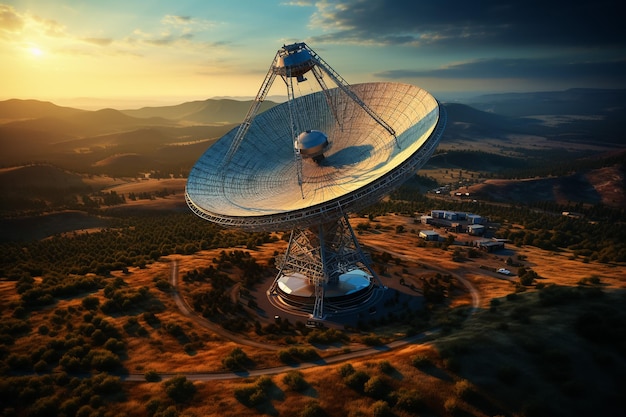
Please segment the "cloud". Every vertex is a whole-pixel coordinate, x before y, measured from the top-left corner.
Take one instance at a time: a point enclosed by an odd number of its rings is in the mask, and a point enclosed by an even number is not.
[[[8,5],[0,4],[0,31],[3,32],[8,32],[8,33],[21,31],[25,24],[24,19],[21,15],[17,13],[13,7]]]
[[[380,72],[374,75],[381,78],[392,79],[401,79],[431,77],[450,79],[517,79],[572,80],[577,79],[615,81],[621,80],[626,72],[626,60],[597,61],[593,62],[562,62],[555,59],[484,59],[455,64],[435,69],[423,70],[393,70]]]
[[[65,30],[65,26],[53,20],[41,18],[41,17],[27,13],[20,13],[11,6],[0,3],[0,38],[7,39],[15,39],[28,33],[29,37],[34,34],[52,37],[61,37],[66,36]]]
[[[173,36],[175,35],[168,35],[164,37],[151,39],[145,39],[144,43],[155,46],[165,46],[178,45],[181,43],[186,43],[192,40],[194,35],[190,33],[184,33],[184,34]]]
[[[303,0],[299,0],[301,1],[292,1],[284,2],[280,3],[280,5],[285,6],[306,7],[311,7],[315,5],[315,2],[311,0],[309,1]]]
[[[111,44],[112,44],[113,40],[112,38],[82,38],[83,41],[87,43],[94,44],[100,46],[107,46]]]
[[[63,25],[55,21],[50,19],[46,19],[36,16],[32,16],[33,21],[35,21],[40,30],[42,30],[45,35],[52,37],[61,37],[66,36],[66,27]]]
[[[164,24],[177,25],[188,25],[192,23],[193,23],[193,19],[189,16],[170,15],[166,15],[162,20],[161,22]]]
[[[601,47],[626,45],[626,30],[620,14],[615,12],[615,2],[602,0],[591,3],[578,0],[529,1],[513,0],[488,0],[477,2],[462,0],[421,1],[411,0],[325,0],[316,3],[317,9],[311,19],[311,26],[326,30],[325,34],[311,38],[316,42],[349,42],[366,44],[462,47],[515,46],[552,46],[565,47],[574,46]]]
[[[159,48],[176,48],[178,52],[202,55],[209,48],[218,48],[224,45],[220,42],[209,42],[197,38],[214,26],[214,22],[189,16],[167,14],[153,22],[143,22],[152,29],[147,31],[140,27],[128,34],[121,33],[116,36],[102,36],[102,33],[78,32],[54,20],[39,16],[24,10],[19,10],[10,5],[0,4],[0,41],[5,41],[5,46],[18,46],[21,50],[32,43],[43,45],[47,50],[61,55],[82,56],[131,56],[140,57],[157,56],[154,52]]]

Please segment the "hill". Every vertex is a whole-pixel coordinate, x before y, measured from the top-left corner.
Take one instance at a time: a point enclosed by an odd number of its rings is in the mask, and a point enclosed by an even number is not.
[[[146,107],[134,110],[122,110],[123,113],[130,116],[140,118],[153,118],[157,117],[180,121],[185,121],[199,123],[236,123],[241,122],[245,117],[251,105],[251,101],[240,101],[229,99],[208,99],[203,101],[198,101],[188,102],[172,106],[150,107]],[[258,112],[262,112],[276,105],[276,103],[269,101],[263,101]]]
[[[4,121],[52,117],[72,117],[86,111],[68,107],[64,107],[56,105],[50,102],[30,99],[31,100],[9,99],[10,100],[0,101],[0,122]]]
[[[588,141],[592,138],[599,141],[622,144],[626,143],[623,134],[626,117],[626,90],[576,88],[562,91],[496,94],[479,96],[468,100],[467,104],[477,109],[510,117],[523,118],[532,118],[539,122],[540,127],[555,130],[554,134],[563,136],[576,141]]]
[[[12,168],[0,169],[0,189],[4,194],[9,189],[34,187],[49,188],[53,188],[59,190],[83,186],[82,176],[49,165],[30,165]]]
[[[466,104],[481,110],[513,117],[521,117],[537,115],[595,115],[616,112],[623,114],[626,109],[624,105],[626,98],[626,90],[573,88],[561,91],[550,91],[519,93],[507,93],[483,95],[467,99]]]
[[[9,100],[0,102],[0,166],[20,166],[41,163],[84,174],[136,177],[150,171],[158,178],[185,175],[204,151],[245,117],[251,102],[228,99],[212,99],[182,103],[174,106],[149,107],[133,110],[102,109],[97,111],[78,110],[35,100]],[[430,162],[427,169],[463,169],[475,172],[477,177],[518,178],[552,175],[570,175],[572,170],[584,176],[591,169],[600,169],[602,165],[589,166],[577,161],[594,156],[622,151],[626,146],[624,119],[618,119],[624,107],[619,100],[625,95],[623,90],[580,90],[494,95],[476,97],[471,104],[444,103],[448,116],[448,123],[435,157]],[[625,187],[614,177],[604,189]],[[585,201],[606,201],[601,195],[591,198],[587,194]],[[269,101],[262,103],[261,111],[277,104]],[[546,171],[547,167],[559,167],[560,171]],[[615,164],[607,159],[607,167]]]

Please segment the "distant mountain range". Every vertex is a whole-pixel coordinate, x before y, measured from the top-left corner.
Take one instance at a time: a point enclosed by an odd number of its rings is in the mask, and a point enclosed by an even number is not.
[[[0,166],[9,167],[38,162],[47,163],[78,172],[122,176],[134,176],[141,172],[166,171],[184,174],[211,144],[243,120],[252,102],[227,99],[212,99],[187,102],[176,105],[123,110],[105,109],[91,111],[59,106],[45,101],[12,99],[0,102]],[[625,145],[626,90],[576,89],[558,92],[517,93],[480,96],[472,99],[470,104],[444,103],[448,113],[448,124],[441,144],[464,140],[478,141],[486,137],[502,141],[502,147],[513,147],[510,137],[520,134],[591,143],[609,143],[619,147]],[[276,102],[267,101],[261,104],[260,112],[271,108]]]
[[[574,88],[562,91],[557,91],[518,93],[509,93],[482,95],[468,99],[466,104],[477,109],[507,116],[520,117],[539,115],[604,115],[609,117],[613,115],[623,117],[626,113],[626,89],[596,89]]]
[[[203,101],[198,101],[186,102],[178,105],[154,107],[145,107],[134,110],[120,110],[123,114],[137,118],[149,119],[154,118],[161,118],[170,120],[194,122],[202,124],[213,123],[236,123],[242,121],[251,105],[252,101],[239,101],[231,99],[208,99]],[[261,103],[259,111],[262,112],[277,104],[271,101],[265,101]]]

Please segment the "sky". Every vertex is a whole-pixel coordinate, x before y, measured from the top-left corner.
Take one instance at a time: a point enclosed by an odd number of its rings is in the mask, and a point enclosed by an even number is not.
[[[615,0],[590,2],[555,0],[483,0],[477,3],[465,0],[324,0],[320,1],[226,0],[106,0],[0,0],[0,101],[12,98],[49,100],[61,105],[104,106],[123,108],[167,104],[224,96],[254,98],[280,46],[296,42],[305,42],[350,83],[389,81],[405,82],[422,87],[438,97],[449,100],[469,94],[562,90],[570,88],[626,88],[626,24]],[[286,95],[284,85],[275,82],[270,95]]]

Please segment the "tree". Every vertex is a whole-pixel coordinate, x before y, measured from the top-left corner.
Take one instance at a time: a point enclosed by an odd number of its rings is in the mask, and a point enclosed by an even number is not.
[[[317,401],[314,400],[307,403],[303,408],[299,415],[301,417],[322,417],[327,415],[321,406]]]
[[[363,387],[363,392],[368,396],[377,399],[383,399],[389,391],[389,387],[382,378],[378,376],[374,376],[365,383]]]
[[[308,384],[304,378],[301,372],[295,371],[289,371],[283,378],[283,382],[293,391],[297,391],[297,392],[305,390],[308,386]]]
[[[190,381],[183,375],[179,375],[167,380],[163,382],[166,394],[173,400],[178,403],[183,403],[191,401],[195,394],[197,390],[194,384]]]

